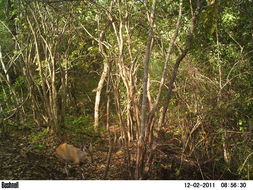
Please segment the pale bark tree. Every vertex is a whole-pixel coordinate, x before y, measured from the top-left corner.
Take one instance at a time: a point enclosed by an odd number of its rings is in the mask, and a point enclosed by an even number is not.
[[[154,18],[155,10],[156,0],[153,0],[152,3],[151,11],[150,12],[150,16],[148,13],[149,28],[149,32],[147,41],[146,52],[144,59],[144,68],[143,87],[141,116],[141,127],[140,134],[138,140],[137,150],[136,163],[135,178],[138,179],[142,179],[143,175],[143,171],[145,154],[145,142],[144,140],[146,136],[147,120],[147,112],[148,102],[147,98],[148,90],[148,84],[149,68],[151,53],[153,37]]]
[[[106,57],[103,62],[104,62],[103,65],[103,70],[99,81],[98,86],[96,90],[95,104],[94,109],[94,124],[95,128],[98,127],[99,123],[99,110],[101,95],[102,89],[104,85],[105,80],[108,73],[109,66],[108,64],[108,60]]]
[[[61,36],[68,32],[68,21],[64,22],[59,26],[54,19],[52,10],[47,6],[45,6],[38,2],[32,2],[29,8],[25,9],[26,13],[26,17],[22,18],[26,22],[28,26],[27,30],[31,33],[31,36],[27,36],[23,38],[19,37],[16,42],[23,45],[17,46],[22,53],[22,60],[24,64],[22,70],[27,81],[33,109],[33,115],[35,123],[40,127],[45,126],[52,132],[58,132],[59,126],[64,126],[65,108],[68,84],[68,58],[69,54],[68,52],[70,40],[66,42],[66,48],[64,53],[59,53],[59,45],[61,42]],[[26,43],[30,45],[27,47],[22,46]],[[48,36],[49,31],[54,35]]]

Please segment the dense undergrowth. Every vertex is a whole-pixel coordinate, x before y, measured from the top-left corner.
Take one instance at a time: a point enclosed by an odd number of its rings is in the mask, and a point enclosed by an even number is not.
[[[232,1],[189,0],[141,1],[112,0],[96,1],[91,0],[77,1],[0,0],[0,171],[0,179],[229,179],[253,179],[253,66],[253,42],[252,35],[253,25],[252,20],[253,5],[250,0]],[[55,155],[55,147],[64,142],[80,147],[92,145],[94,161],[78,167],[59,161]]]

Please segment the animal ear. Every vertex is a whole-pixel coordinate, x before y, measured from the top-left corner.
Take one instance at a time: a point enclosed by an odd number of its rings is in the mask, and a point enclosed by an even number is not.
[[[81,152],[82,151],[86,152],[87,150],[86,146],[82,146],[81,148]]]
[[[88,152],[92,152],[93,148],[92,144],[90,142],[89,146],[88,150],[90,151]]]

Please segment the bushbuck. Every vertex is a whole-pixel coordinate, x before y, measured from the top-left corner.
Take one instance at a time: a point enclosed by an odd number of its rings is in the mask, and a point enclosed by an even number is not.
[[[88,157],[88,153],[77,148],[72,145],[65,143],[64,143],[60,145],[56,148],[56,153],[57,157],[66,161],[71,162],[75,164],[80,164],[81,161],[83,163]]]

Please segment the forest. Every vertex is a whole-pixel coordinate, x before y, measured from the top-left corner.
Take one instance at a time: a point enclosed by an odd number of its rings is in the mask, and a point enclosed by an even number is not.
[[[68,180],[217,180],[253,180],[253,4],[252,0],[0,0],[0,179],[11,180]]]

